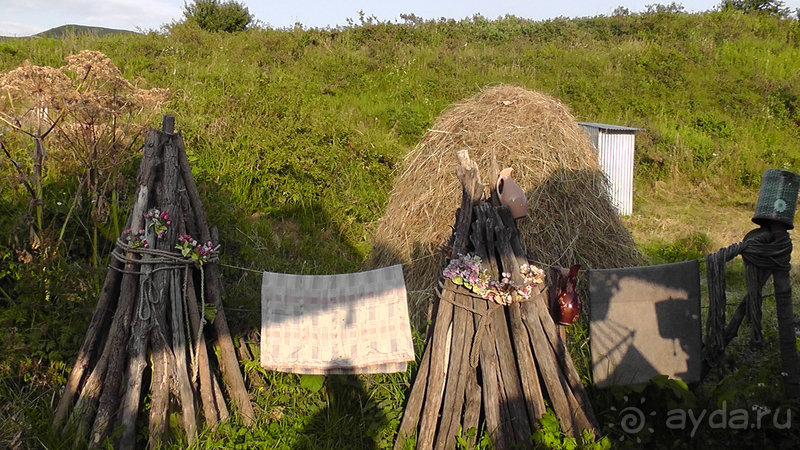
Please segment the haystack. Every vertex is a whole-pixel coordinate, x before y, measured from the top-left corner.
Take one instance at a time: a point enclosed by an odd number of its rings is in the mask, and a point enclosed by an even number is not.
[[[527,192],[529,217],[518,220],[518,227],[530,259],[540,266],[581,264],[585,268],[627,267],[641,262],[632,237],[619,218],[607,193],[607,181],[599,166],[596,151],[571,114],[567,106],[555,98],[519,87],[502,85],[487,89],[445,111],[435,122],[423,139],[409,154],[374,237],[370,266],[379,267],[397,263],[405,264],[406,280],[416,318],[424,311],[423,304],[433,290],[448,252],[446,248],[461,188],[455,173],[457,162],[456,151],[467,149],[482,173],[492,173],[490,169],[493,153],[500,168],[514,168],[513,179]]]

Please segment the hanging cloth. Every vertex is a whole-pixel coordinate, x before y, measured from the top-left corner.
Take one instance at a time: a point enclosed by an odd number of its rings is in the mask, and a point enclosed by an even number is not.
[[[302,374],[347,374],[404,372],[408,361],[415,360],[402,266],[395,266],[358,273],[331,275],[299,275],[264,272],[262,282],[261,366],[267,369]]]

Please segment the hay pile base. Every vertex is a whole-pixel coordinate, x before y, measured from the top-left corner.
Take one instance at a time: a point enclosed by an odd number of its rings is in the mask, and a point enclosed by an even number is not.
[[[457,166],[456,152],[467,148],[482,173],[488,174],[493,152],[500,167],[513,167],[513,179],[522,187],[528,198],[529,217],[518,222],[522,240],[531,258],[542,266],[580,264],[585,268],[627,267],[637,265],[641,260],[631,236],[620,220],[607,194],[607,181],[599,166],[596,151],[565,105],[552,97],[515,86],[499,86],[484,91],[444,112],[435,122],[422,141],[407,157],[374,238],[370,267],[380,267],[403,262],[416,323],[424,313],[424,305],[437,281],[436,276],[449,253],[444,247],[457,206],[456,200],[461,188],[453,174]]]
[[[468,431],[485,429],[490,436],[494,450],[532,447],[530,436],[534,433],[545,410],[544,397],[548,398],[565,433],[577,438],[587,429],[596,435],[598,427],[591,405],[566,347],[549,313],[545,285],[535,284],[529,298],[516,297],[510,305],[502,306],[477,296],[448,280],[442,280],[437,297],[435,319],[406,408],[394,448],[403,448],[405,439],[417,434],[417,449],[455,449],[456,437],[463,432],[470,447],[474,446],[476,434]],[[508,272],[517,286],[524,286],[519,267],[528,263],[517,229],[508,207],[499,205],[494,197],[492,202],[482,201],[484,187],[476,164],[470,161],[467,150],[458,153],[460,162],[457,173],[462,185],[462,199],[453,233],[452,257],[471,252],[481,257],[483,267],[497,280],[500,273]]]

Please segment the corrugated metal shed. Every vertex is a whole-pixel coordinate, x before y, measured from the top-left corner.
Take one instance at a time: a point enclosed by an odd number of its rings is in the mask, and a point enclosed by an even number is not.
[[[598,160],[609,181],[610,195],[613,203],[619,214],[624,216],[632,214],[633,200],[633,179],[635,132],[640,129],[624,126],[586,122],[579,122],[598,152]]]

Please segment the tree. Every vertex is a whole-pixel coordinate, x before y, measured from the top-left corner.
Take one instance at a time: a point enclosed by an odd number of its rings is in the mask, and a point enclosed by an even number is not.
[[[719,10],[723,11],[728,10],[737,10],[745,12],[750,12],[765,13],[772,16],[785,17],[790,17],[791,9],[785,6],[785,2],[780,0],[723,0],[718,6]]]
[[[235,32],[245,31],[253,20],[253,16],[245,5],[234,0],[230,0],[223,3],[218,0],[195,0],[190,4],[184,4],[184,15],[187,23],[196,23],[201,29],[212,32],[217,32],[221,31],[230,33]]]

